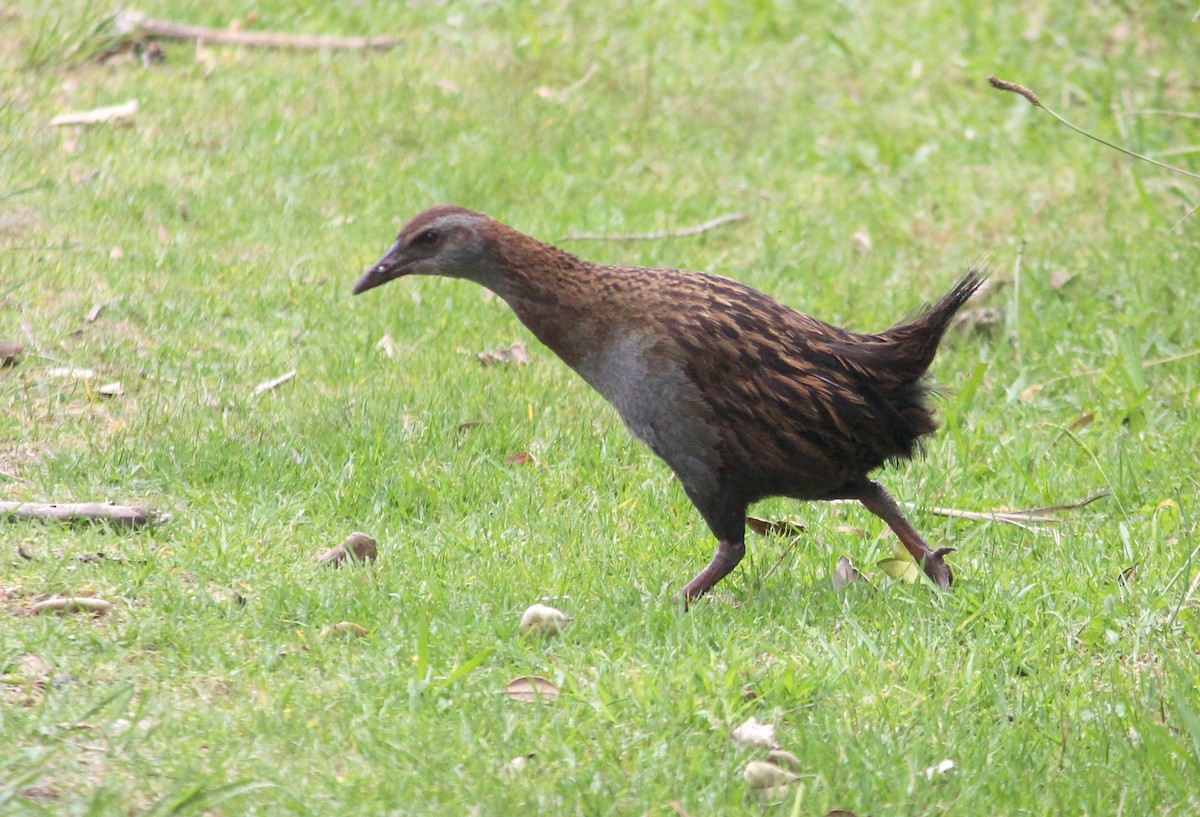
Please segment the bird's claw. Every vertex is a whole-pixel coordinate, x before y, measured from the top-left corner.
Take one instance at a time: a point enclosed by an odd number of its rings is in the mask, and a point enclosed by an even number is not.
[[[949,565],[945,562],[943,557],[947,554],[957,550],[953,547],[943,547],[927,554],[923,561],[923,569],[925,573],[941,591],[949,590],[953,582],[953,573]]]

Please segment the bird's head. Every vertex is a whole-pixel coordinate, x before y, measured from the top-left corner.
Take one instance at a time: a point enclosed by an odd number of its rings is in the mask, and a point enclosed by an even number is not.
[[[491,278],[497,276],[492,231],[496,223],[485,215],[455,206],[439,206],[420,214],[403,227],[391,249],[362,275],[352,291],[356,295],[405,275],[432,275],[467,279],[494,288]]]

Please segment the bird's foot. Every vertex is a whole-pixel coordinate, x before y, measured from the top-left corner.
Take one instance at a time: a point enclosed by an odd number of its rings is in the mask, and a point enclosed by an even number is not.
[[[941,591],[949,590],[953,582],[953,574],[949,565],[945,562],[943,557],[947,554],[956,551],[955,547],[943,547],[927,553],[923,561],[923,569],[925,573]]]

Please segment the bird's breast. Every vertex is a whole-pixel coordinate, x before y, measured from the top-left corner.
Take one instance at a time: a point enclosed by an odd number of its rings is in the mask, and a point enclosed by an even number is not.
[[[720,441],[711,410],[697,386],[689,377],[683,366],[666,353],[647,335],[633,331],[613,334],[588,350],[573,366],[583,379],[611,403],[630,430],[669,465],[690,493],[715,490],[720,464]]]

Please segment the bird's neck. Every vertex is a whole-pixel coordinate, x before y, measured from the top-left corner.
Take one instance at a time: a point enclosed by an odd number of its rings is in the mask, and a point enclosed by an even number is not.
[[[534,335],[569,365],[576,367],[598,343],[602,343],[609,334],[615,316],[608,313],[603,302],[604,281],[599,268],[563,251],[515,231],[503,244],[496,260],[501,268],[495,290]]]

